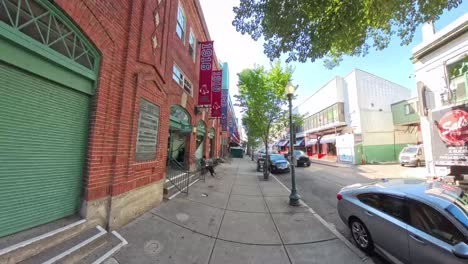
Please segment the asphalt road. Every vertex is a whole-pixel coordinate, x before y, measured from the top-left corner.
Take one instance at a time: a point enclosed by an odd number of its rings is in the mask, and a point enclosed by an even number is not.
[[[318,214],[329,223],[335,226],[338,231],[345,236],[348,240],[352,241],[351,234],[347,226],[343,223],[338,214],[337,209],[337,204],[336,195],[341,188],[347,185],[358,183],[362,183],[374,181],[360,175],[352,168],[338,168],[314,163],[309,167],[300,167],[296,168],[296,188],[303,201],[307,204]],[[284,174],[274,174],[278,179],[289,188],[291,188],[291,180],[290,173]],[[388,262],[379,256],[374,254],[371,258],[377,264],[387,264]]]

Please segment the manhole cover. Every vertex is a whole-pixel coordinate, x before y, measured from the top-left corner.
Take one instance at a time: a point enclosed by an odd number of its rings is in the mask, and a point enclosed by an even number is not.
[[[184,213],[177,213],[176,216],[177,220],[182,221],[180,222],[184,222],[188,220],[189,219],[189,215]]]
[[[144,248],[145,253],[150,255],[154,256],[158,254],[162,251],[163,247],[161,243],[160,242],[155,240],[151,240],[151,241],[146,242]]]
[[[208,195],[209,194],[203,193],[199,196],[203,197],[207,197]]]

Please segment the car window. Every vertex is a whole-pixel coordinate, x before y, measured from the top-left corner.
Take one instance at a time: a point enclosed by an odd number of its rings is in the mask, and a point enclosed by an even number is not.
[[[410,222],[409,224],[415,228],[420,230],[434,237],[452,245],[454,245],[460,242],[467,242],[462,233],[443,215],[436,210],[425,204],[412,200],[410,202],[410,209],[409,214]]]
[[[381,200],[379,195],[374,193],[367,193],[363,194],[359,194],[357,197],[361,202],[374,208],[380,210],[381,208]]]
[[[407,211],[405,206],[405,199],[382,194],[368,193],[365,194],[361,194],[357,196],[360,201],[378,210],[387,214],[388,215],[405,222],[407,221]]]
[[[387,195],[381,195],[381,211],[391,216],[404,222],[407,222],[407,213],[406,204],[404,198],[400,197],[393,196]]]

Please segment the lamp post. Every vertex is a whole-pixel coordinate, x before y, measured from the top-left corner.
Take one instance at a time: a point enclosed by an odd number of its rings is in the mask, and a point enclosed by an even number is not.
[[[291,84],[289,83],[286,88],[287,95],[289,104],[289,119],[290,141],[290,146],[289,153],[291,164],[291,176],[292,184],[291,193],[289,197],[289,204],[292,206],[298,206],[300,205],[299,201],[300,197],[297,193],[296,187],[295,176],[295,163],[294,148],[293,135],[294,131],[292,124],[293,124],[292,119],[292,98],[297,87],[295,87]]]

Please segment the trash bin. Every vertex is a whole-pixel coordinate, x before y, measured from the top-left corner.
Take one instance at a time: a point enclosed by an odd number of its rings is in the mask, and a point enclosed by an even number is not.
[[[243,148],[240,148],[232,147],[230,150],[231,157],[236,158],[243,158],[244,152]]]

